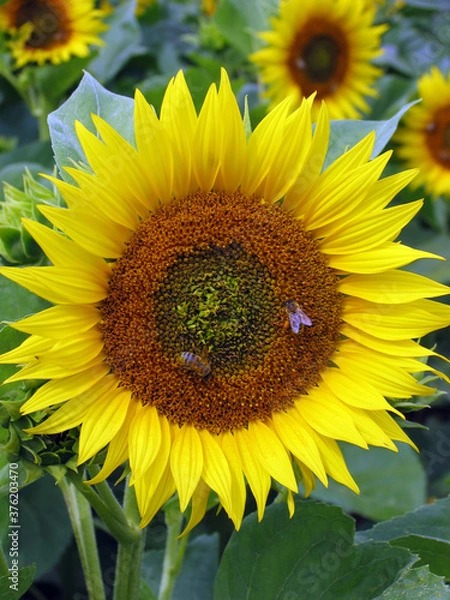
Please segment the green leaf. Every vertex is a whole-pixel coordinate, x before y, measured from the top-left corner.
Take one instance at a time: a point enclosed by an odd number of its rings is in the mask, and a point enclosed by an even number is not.
[[[369,543],[354,545],[354,522],[338,508],[309,500],[296,502],[295,515],[289,520],[285,504],[273,504],[268,507],[262,523],[258,523],[255,512],[244,520],[241,530],[233,535],[224,552],[216,582],[214,600],[272,600],[276,598],[298,600],[335,600],[341,598],[347,600],[370,600],[389,587],[403,570],[415,560],[406,550],[391,547],[387,544]]]
[[[421,559],[419,564],[428,564],[432,572],[450,579],[450,497],[437,501],[433,504],[423,506],[417,510],[404,515],[376,525],[371,529],[358,533],[358,540],[388,541],[397,546],[402,546],[419,555]]]
[[[50,114],[48,118],[51,139],[56,162],[63,179],[73,183],[73,179],[63,170],[63,166],[73,166],[73,161],[86,163],[86,159],[75,131],[75,121],[79,121],[92,132],[96,131],[90,115],[95,114],[100,116],[113,126],[128,142],[134,143],[133,111],[134,103],[132,99],[112,93],[101,86],[90,74],[86,73],[78,87],[67,101],[59,108]]]
[[[36,564],[36,578],[42,576],[55,566],[72,539],[72,531],[63,497],[52,478],[46,476],[23,489],[19,492],[18,519],[20,525],[19,564]],[[8,548],[6,524],[1,524],[0,529],[3,547]]]
[[[352,147],[372,131],[375,131],[376,137],[372,158],[378,156],[389,141],[397,128],[400,118],[418,101],[414,101],[402,107],[394,116],[387,120],[381,121],[339,120],[331,121],[330,138],[327,155],[325,161],[324,169],[332,163],[348,149]]]
[[[46,108],[48,112],[59,104],[60,100],[65,92],[80,79],[81,74],[88,64],[91,56],[81,58],[75,57],[70,60],[57,65],[51,64],[44,64],[37,69],[33,69],[32,74],[37,86],[45,96],[46,101],[51,105]]]
[[[36,569],[34,565],[30,566],[27,566],[20,569],[17,576],[17,584],[14,579],[9,579],[13,575],[6,577],[0,577],[0,600],[19,600],[31,586],[33,582]],[[14,588],[10,588],[13,584]],[[18,588],[15,588],[16,584]]]
[[[48,302],[40,298],[31,292],[15,283],[2,276],[0,278],[0,291],[1,303],[0,320],[13,321],[38,312],[51,305]]]
[[[386,590],[374,600],[450,600],[450,590],[444,583],[442,579],[431,573],[427,567],[421,567],[404,571],[396,581]]]
[[[259,44],[256,34],[269,28],[269,17],[276,12],[278,4],[273,0],[266,0],[262,2],[259,0],[247,0],[243,2],[240,0],[224,0],[219,3],[214,17],[214,21],[219,31],[228,41],[232,45],[246,58]]]
[[[424,470],[419,457],[415,451],[407,445],[398,443],[399,453],[394,453],[386,449],[374,448],[367,450],[342,443],[342,448],[345,459],[351,473],[360,488],[361,494],[357,495],[347,488],[331,480],[328,489],[318,483],[317,488],[312,494],[315,498],[336,504],[344,508],[347,512],[353,512],[373,520],[383,520],[402,514],[419,507],[426,501],[426,479]]]
[[[102,34],[102,38],[105,42],[105,46],[101,47],[97,55],[89,64],[89,71],[100,81],[104,83],[112,79],[132,57],[140,53],[141,34],[139,25],[135,17],[136,0],[130,0],[115,8],[105,20],[109,28],[106,32]]]
[[[211,535],[202,535],[189,540],[182,567],[173,591],[172,600],[207,599],[212,597],[215,575],[218,567],[219,539],[218,533]],[[142,576],[154,592],[159,589],[164,552],[159,550],[151,550],[144,553]]]

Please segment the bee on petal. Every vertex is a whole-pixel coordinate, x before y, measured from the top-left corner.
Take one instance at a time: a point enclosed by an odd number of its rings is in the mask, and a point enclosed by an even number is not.
[[[209,363],[207,358],[204,353],[200,356],[192,352],[182,352],[180,356],[181,361],[184,366],[190,371],[196,374],[203,379],[207,378],[211,373],[211,367]]]
[[[296,301],[292,300],[288,300],[285,304],[285,309],[289,320],[289,324],[293,333],[298,334],[302,330],[304,326],[308,326],[308,327],[312,325],[312,321],[300,307]]]

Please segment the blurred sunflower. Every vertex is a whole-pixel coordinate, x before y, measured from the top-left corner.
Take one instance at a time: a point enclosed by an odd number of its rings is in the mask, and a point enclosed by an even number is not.
[[[57,305],[10,325],[30,335],[20,347],[0,356],[0,363],[24,365],[8,382],[39,378],[47,381],[22,408],[24,414],[62,404],[32,430],[35,434],[60,432],[80,425],[79,464],[109,446],[102,472],[90,483],[101,481],[128,459],[144,526],[176,491],[183,512],[192,499],[191,528],[204,516],[209,492],[213,490],[238,529],[244,513],[247,482],[255,497],[261,519],[273,479],[287,488],[290,509],[300,476],[309,494],[317,477],[326,485],[329,476],[358,492],[335,440],[343,440],[366,449],[369,444],[396,450],[393,440],[412,443],[390,414],[402,415],[384,397],[402,398],[433,393],[411,374],[428,368],[418,359],[434,353],[411,340],[450,323],[450,307],[427,299],[448,293],[448,287],[397,268],[421,257],[435,257],[393,241],[422,205],[421,201],[386,209],[386,204],[416,175],[414,170],[379,179],[390,153],[369,161],[375,136],[369,135],[322,172],[329,136],[329,120],[324,105],[312,135],[311,100],[305,100],[293,113],[288,100],[278,105],[246,140],[244,125],[225,71],[218,91],[211,85],[198,116],[181,72],[168,86],[159,118],[138,90],[135,99],[135,149],[106,122],[93,114],[99,138],[77,122],[77,134],[93,173],[67,167],[77,186],[49,177],[66,199],[68,208],[41,206],[41,211],[60,232],[31,220],[24,220],[25,227],[47,254],[52,266],[0,269],[0,273]]]
[[[375,96],[376,92],[372,85],[382,71],[369,62],[381,54],[381,36],[388,26],[373,24],[377,6],[372,4],[369,8],[365,0],[326,0],[319,2],[312,0],[285,0],[280,3],[280,16],[271,20],[273,30],[258,34],[269,45],[249,56],[259,66],[261,79],[266,86],[265,96],[270,99],[272,107],[289,95],[293,95],[297,102],[317,91],[314,109],[314,116],[318,112],[321,100],[326,100],[330,115],[332,119],[359,118],[361,112],[367,112],[369,107],[363,96]]]
[[[97,35],[107,27],[101,21],[103,12],[94,8],[95,0],[9,0],[0,9],[0,28],[10,34],[11,38],[9,45],[17,67],[21,67],[28,63],[37,63],[41,65],[48,61],[54,64],[59,64],[67,61],[73,56],[84,57],[89,55],[89,45],[102,45],[103,41]]]
[[[423,184],[429,194],[436,196],[443,194],[450,196],[450,73],[446,76],[436,67],[432,67],[431,72],[422,76],[418,82],[418,89],[419,95],[422,99],[421,103],[412,107],[403,118],[403,126],[398,130],[395,139],[399,144],[398,155],[406,161],[409,165],[420,168],[420,172],[414,184],[418,186]]]

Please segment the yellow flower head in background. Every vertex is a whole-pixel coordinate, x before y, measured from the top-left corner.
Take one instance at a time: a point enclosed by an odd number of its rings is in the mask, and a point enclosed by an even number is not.
[[[403,245],[394,239],[421,207],[422,201],[386,208],[392,198],[415,177],[412,170],[379,179],[391,153],[370,160],[374,139],[371,134],[322,171],[329,137],[329,119],[324,105],[312,134],[312,100],[304,100],[293,113],[289,100],[277,105],[246,140],[244,124],[225,71],[219,89],[211,85],[198,116],[182,73],[168,84],[159,119],[140,92],[136,92],[134,122],[136,147],[131,146],[106,122],[93,114],[98,137],[77,122],[76,131],[91,170],[67,168],[77,185],[50,178],[63,195],[69,208],[42,206],[40,210],[56,229],[25,219],[24,225],[50,259],[52,266],[0,269],[0,273],[56,305],[10,326],[31,335],[19,347],[1,356],[0,363],[23,365],[7,382],[31,379],[47,380],[22,407],[24,413],[49,409],[49,417],[31,431],[51,435],[80,425],[79,464],[108,446],[106,461],[94,482],[103,480],[128,459],[144,526],[176,491],[182,512],[193,502],[188,530],[203,518],[211,489],[238,529],[243,518],[248,482],[262,519],[272,480],[296,493],[299,473],[309,494],[317,477],[327,486],[328,475],[357,492],[336,440],[343,440],[366,449],[370,444],[397,451],[393,440],[412,443],[391,415],[402,416],[388,400],[433,393],[411,374],[429,368],[418,359],[434,353],[411,340],[450,323],[450,307],[427,299],[449,293],[447,287],[401,268],[416,259],[435,256]]]
[[[386,26],[373,24],[377,6],[367,7],[365,0],[324,0],[320,2],[313,0],[285,0],[280,3],[280,15],[271,20],[273,30],[258,34],[268,45],[249,57],[260,67],[260,76],[266,87],[264,95],[270,99],[272,107],[289,95],[293,95],[298,105],[303,97],[307,97],[317,91],[314,112],[316,116],[322,100],[326,100],[331,119],[359,118],[369,108],[364,96],[375,96],[377,91],[371,86],[381,73],[380,69],[371,64],[372,60],[381,54],[380,46],[382,33],[386,30]]]
[[[37,63],[41,65],[47,62],[58,64],[68,61],[72,56],[84,57],[89,55],[89,45],[103,45],[103,41],[97,35],[106,29],[101,19],[103,15],[102,11],[96,10],[94,0],[10,0],[0,8],[0,28],[12,35],[9,45],[17,67],[21,67],[28,63]]]
[[[419,168],[420,172],[415,182],[416,186],[421,185],[425,186],[427,193],[437,196],[442,194],[450,197],[450,73],[446,76],[434,66],[429,74],[425,74],[418,80],[418,92],[422,102],[412,107],[403,118],[403,127],[397,132],[395,139],[399,144],[398,155],[404,159],[408,165]]]

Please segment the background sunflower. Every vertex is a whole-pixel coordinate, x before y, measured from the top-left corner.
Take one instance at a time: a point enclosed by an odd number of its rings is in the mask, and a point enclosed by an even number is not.
[[[405,160],[406,165],[420,168],[420,173],[415,185],[424,185],[427,192],[434,196],[443,195],[450,198],[450,74],[445,75],[434,66],[429,74],[425,74],[417,81],[418,93],[422,102],[412,108],[404,118],[403,125],[396,135],[396,139],[399,144],[398,155]]]
[[[348,0],[329,0],[319,3],[309,0],[286,0],[280,4],[280,15],[271,19],[272,31],[259,33],[259,37],[269,45],[251,55],[250,59],[259,66],[261,79],[266,88],[264,94],[273,106],[291,94],[297,101],[316,92],[316,114],[322,100],[326,100],[332,118],[357,118],[370,108],[363,97],[376,95],[373,84],[382,71],[370,63],[381,54],[381,35],[388,27],[374,24],[375,7],[367,5],[363,0],[352,2]]]

